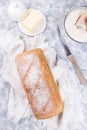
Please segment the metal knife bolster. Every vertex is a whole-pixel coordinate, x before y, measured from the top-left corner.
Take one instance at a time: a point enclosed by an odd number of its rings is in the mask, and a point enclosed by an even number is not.
[[[70,50],[66,44],[63,44],[65,52],[67,56],[72,55],[71,51]]]

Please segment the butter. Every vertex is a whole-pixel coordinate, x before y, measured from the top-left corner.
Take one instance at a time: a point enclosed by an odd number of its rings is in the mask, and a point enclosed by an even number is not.
[[[30,11],[28,15],[26,16],[28,17],[24,17],[26,18],[21,20],[23,21],[21,21],[23,26],[28,30],[31,32],[33,32],[39,25],[43,19],[41,14],[39,12],[35,11]]]
[[[19,19],[21,22],[29,15],[29,13],[27,9]]]

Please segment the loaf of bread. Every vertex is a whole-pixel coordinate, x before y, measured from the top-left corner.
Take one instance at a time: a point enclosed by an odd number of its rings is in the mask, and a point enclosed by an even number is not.
[[[32,49],[34,50],[27,51],[18,55],[17,55],[15,60],[18,72],[22,82],[23,87],[25,91],[25,93],[28,99],[31,106],[32,110],[34,114],[37,119],[46,119],[58,114],[62,112],[63,110],[63,103],[59,93],[58,86],[57,88],[56,82],[55,82],[50,69],[48,65],[44,54],[42,50],[40,49]]]

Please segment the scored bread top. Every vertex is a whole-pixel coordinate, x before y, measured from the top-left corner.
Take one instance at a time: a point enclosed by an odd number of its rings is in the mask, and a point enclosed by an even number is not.
[[[25,53],[20,54],[16,57],[16,61],[17,69],[19,73],[24,89],[27,96],[32,109],[37,119],[42,119],[51,117],[56,114],[60,113],[63,109],[63,104],[57,87],[46,60],[43,51],[40,49],[34,49],[30,51],[26,51]]]

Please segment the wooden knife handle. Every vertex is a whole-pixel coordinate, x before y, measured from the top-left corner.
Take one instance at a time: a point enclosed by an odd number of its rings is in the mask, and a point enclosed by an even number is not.
[[[73,55],[69,55],[68,58],[72,63],[74,67],[76,73],[80,81],[80,83],[84,85],[87,84],[87,81],[83,75],[81,70],[76,61]]]

